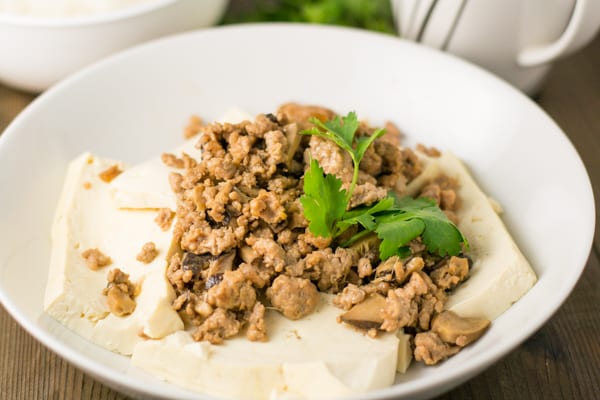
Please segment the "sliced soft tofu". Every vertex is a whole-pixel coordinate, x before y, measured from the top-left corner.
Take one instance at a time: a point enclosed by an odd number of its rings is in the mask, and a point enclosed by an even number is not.
[[[458,179],[459,188],[457,193],[461,201],[460,208],[455,212],[460,222],[458,226],[470,243],[469,255],[474,262],[468,279],[449,295],[446,308],[464,317],[484,318],[494,320],[527,292],[537,282],[536,274],[514,241],[496,211],[502,208],[482,192],[463,163],[451,153],[445,152],[439,157],[429,157],[422,153],[417,152],[424,165],[423,173],[408,186],[409,195],[416,195],[421,187],[441,174]]]
[[[176,210],[176,199],[169,184],[169,174],[172,172],[182,171],[171,167],[167,167],[162,161],[160,157],[156,157],[144,162],[136,165],[121,174],[110,183],[110,192],[113,198],[114,204],[117,208],[126,209],[149,209],[168,208],[172,210]],[[200,151],[195,147],[196,139],[189,139],[181,146],[171,153],[181,158],[183,152],[197,159],[200,157]]]
[[[140,342],[135,348],[132,359],[133,364],[178,385],[204,393],[232,398],[265,399],[274,394],[291,398],[332,398],[389,386],[393,383],[398,363],[398,350],[410,348],[407,335],[383,334],[374,339],[335,321],[341,311],[331,304],[331,295],[321,294],[321,301],[316,311],[308,316],[296,321],[289,320],[276,311],[267,309],[265,320],[269,338],[269,342],[251,342],[243,336],[233,338],[220,345],[212,345],[206,342],[194,342],[189,333],[184,331],[175,333],[162,340]],[[406,363],[406,354],[402,353],[402,363]]]
[[[154,221],[155,211],[121,210],[114,207],[108,184],[99,178],[100,172],[119,162],[98,158],[86,152],[70,163],[56,213],[52,230],[52,251],[44,304],[49,315],[84,337],[111,350],[124,354],[131,354],[136,343],[147,337],[159,339],[175,331],[183,329],[183,323],[176,312],[172,310],[171,303],[175,295],[165,276],[166,256],[171,241],[172,233],[162,231]],[[140,286],[139,295],[135,298],[136,308],[130,316],[117,317],[109,313],[106,298],[101,292],[107,283],[107,272],[113,268],[118,268],[130,275],[130,281]],[[95,270],[90,269],[81,255],[82,251],[95,247],[112,259],[112,264]],[[135,259],[145,242],[154,242],[159,252],[158,256],[147,265]]]

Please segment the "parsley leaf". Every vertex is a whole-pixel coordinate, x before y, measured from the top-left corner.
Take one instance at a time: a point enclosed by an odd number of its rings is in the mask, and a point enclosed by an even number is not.
[[[305,217],[310,221],[309,230],[315,235],[325,237],[332,237],[334,233],[335,224],[343,215],[346,209],[346,191],[341,188],[343,182],[334,175],[330,174],[325,175],[323,170],[316,160],[311,160],[309,169],[304,176],[304,194],[300,199],[304,212]]]
[[[311,129],[301,131],[301,134],[318,136],[332,141],[349,154],[353,162],[354,170],[351,184],[346,196],[346,202],[349,203],[353,192],[358,180],[359,170],[360,163],[368,147],[378,138],[385,134],[385,129],[377,129],[372,135],[356,138],[356,147],[354,147],[355,135],[360,125],[360,123],[355,112],[351,112],[346,116],[341,118],[337,116],[332,120],[322,122],[316,118],[311,118],[310,122],[316,126]]]
[[[356,139],[357,144],[355,152],[357,161],[359,165],[368,147],[378,138],[379,138],[385,134],[385,129],[377,129],[372,135],[368,136],[363,136]]]
[[[420,235],[428,251],[439,254],[440,256],[451,255],[458,255],[462,250],[461,243],[468,249],[468,241],[459,230],[447,217],[432,199],[404,197],[395,201],[389,212],[379,217],[376,221],[377,225],[375,231],[382,240],[390,242],[384,246],[386,250],[394,246],[399,247],[404,246]],[[405,231],[391,234],[392,226],[397,226],[398,231]],[[417,226],[423,226],[421,230],[415,234]],[[419,225],[410,221],[421,221]],[[411,222],[413,224],[408,227],[407,222]]]
[[[375,231],[380,239],[382,239],[379,249],[380,251],[380,258],[384,260],[394,255],[398,255],[398,252],[403,250],[410,241],[418,237],[424,230],[425,226],[422,220],[418,219],[399,219],[380,223],[379,223]]]
[[[352,155],[353,151],[353,146],[354,136],[360,124],[360,123],[355,112],[350,112],[347,116],[343,117],[336,116],[333,120],[322,122],[318,119],[312,118],[309,120],[317,127],[301,132],[304,134],[310,134],[326,138],[332,140],[340,147],[348,152]]]
[[[390,209],[394,203],[394,198],[388,196],[381,200],[371,207],[363,207],[348,211],[343,216],[343,217],[336,225],[338,229],[338,235],[344,232],[348,228],[358,223],[366,229],[372,231],[376,226],[375,218],[373,215],[379,212]]]
[[[468,250],[468,241],[432,199],[423,198],[398,197],[392,192],[386,197],[370,207],[361,207],[346,211],[358,179],[359,165],[369,146],[386,132],[380,128],[371,135],[355,137],[360,124],[355,112],[350,112],[347,116],[323,122],[313,117],[310,121],[316,126],[311,129],[302,131],[301,134],[318,136],[332,141],[349,154],[353,162],[354,172],[349,190],[342,189],[342,181],[334,175],[325,173],[316,160],[311,160],[309,169],[304,176],[304,194],[300,199],[305,215],[309,222],[309,230],[315,235],[335,239],[349,228],[358,225],[361,229],[341,245],[347,246],[368,235],[374,233],[381,239],[379,250],[381,259],[384,260],[394,255],[404,258],[412,254],[409,245],[410,241],[420,237],[429,252],[442,256],[459,254],[464,248]]]

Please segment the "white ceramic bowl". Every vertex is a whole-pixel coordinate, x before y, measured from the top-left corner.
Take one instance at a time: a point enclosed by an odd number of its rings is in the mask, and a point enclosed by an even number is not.
[[[377,125],[390,118],[408,135],[408,144],[420,142],[450,150],[464,159],[483,188],[504,206],[507,225],[539,276],[539,281],[519,302],[493,322],[492,327],[480,340],[451,359],[435,367],[412,366],[407,374],[398,377],[395,386],[359,396],[363,399],[416,399],[436,395],[465,381],[508,353],[534,332],[555,312],[575,285],[590,251],[594,227],[594,203],[590,182],[580,158],[562,131],[537,105],[505,83],[478,68],[450,56],[392,37],[348,29],[280,24],[237,26],[207,30],[164,39],[124,52],[75,75],[43,94],[9,126],[0,139],[0,220],[0,300],[17,321],[35,337],[63,357],[109,385],[145,397],[188,398],[194,395],[131,368],[129,360],[86,342],[43,314],[42,302],[50,248],[49,240],[50,224],[68,161],[86,149],[100,155],[138,163],[178,144],[182,128],[191,112],[210,119],[234,105],[255,113],[272,111],[280,103],[291,100],[326,105],[342,113],[353,110]]]
[[[87,15],[64,17],[45,17],[4,14],[0,13],[0,82],[32,92],[41,91],[80,68],[108,55],[133,45],[162,36],[193,29],[214,25],[222,15],[229,0],[149,0],[111,12],[95,15]]]

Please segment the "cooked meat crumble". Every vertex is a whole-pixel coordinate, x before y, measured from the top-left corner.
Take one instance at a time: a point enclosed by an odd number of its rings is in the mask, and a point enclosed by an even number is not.
[[[185,164],[183,159],[177,157],[173,154],[169,153],[163,153],[161,156],[161,161],[166,165],[170,167],[180,169],[184,168]]]
[[[273,306],[289,319],[296,320],[310,314],[316,307],[318,303],[318,292],[316,287],[310,280],[303,278],[290,277],[286,275],[279,275],[273,282],[271,287],[267,291],[267,296],[270,300]]]
[[[91,248],[86,250],[81,253],[82,258],[84,259],[88,267],[92,270],[97,270],[100,268],[111,264],[112,262],[111,258],[102,253],[101,251],[96,248]]]
[[[199,116],[195,115],[192,115],[189,120],[187,125],[184,130],[184,135],[183,135],[185,139],[188,139],[198,134],[202,125],[202,120]]]
[[[156,245],[152,242],[148,242],[143,245],[143,246],[140,252],[137,254],[136,259],[141,262],[148,264],[152,262],[157,256],[159,252],[156,248]]]
[[[115,178],[123,172],[119,166],[115,164],[109,167],[103,171],[99,173],[99,178],[103,181],[107,183],[109,183]]]
[[[418,238],[410,243],[411,256],[405,259],[394,256],[382,262],[379,257],[379,239],[374,235],[366,236],[348,248],[341,247],[339,241],[314,236],[310,231],[299,199],[303,192],[303,176],[311,159],[317,160],[325,172],[336,175],[347,190],[353,176],[353,164],[348,154],[332,142],[316,136],[301,135],[300,130],[312,127],[311,117],[324,121],[334,117],[335,113],[325,108],[288,103],[280,106],[276,113],[258,115],[255,120],[232,124],[196,125],[200,134],[197,145],[202,151],[201,160],[183,160],[171,155],[162,155],[166,164],[181,169],[168,178],[178,201],[174,231],[174,247],[170,256],[167,276],[177,295],[172,305],[188,323],[197,326],[193,338],[217,344],[245,330],[247,338],[254,341],[266,341],[265,306],[274,308],[290,319],[301,319],[315,310],[321,292],[335,294],[334,305],[349,311],[376,295],[382,297],[383,304],[377,324],[369,323],[368,333],[374,337],[378,331],[393,331],[402,328],[417,335],[415,356],[428,363],[441,361],[458,346],[446,343],[430,329],[433,318],[442,312],[448,293],[468,277],[469,261],[465,256],[442,257],[428,252]],[[369,147],[360,165],[357,184],[350,200],[349,208],[373,204],[386,196],[391,189],[401,196],[410,182],[423,171],[419,159],[410,149],[399,147],[400,131],[388,123],[388,132]],[[444,176],[423,188],[421,196],[431,197],[452,219],[460,203],[456,193],[457,181]],[[363,122],[358,129],[357,136],[371,135],[375,129]]]
[[[117,316],[126,316],[132,313],[136,307],[136,303],[134,299],[136,292],[136,286],[130,282],[129,275],[117,268],[109,271],[107,278],[108,283],[106,288],[103,290],[103,294],[107,297],[107,303],[110,311]]]
[[[168,231],[170,228],[175,215],[175,213],[171,210],[167,208],[160,208],[157,215],[155,221],[160,228],[164,231]]]

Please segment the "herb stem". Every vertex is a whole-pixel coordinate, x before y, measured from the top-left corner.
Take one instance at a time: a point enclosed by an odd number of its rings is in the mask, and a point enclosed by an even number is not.
[[[348,207],[350,206],[350,202],[352,195],[357,183],[359,174],[359,166],[354,156],[353,158],[352,156],[354,169],[353,174],[353,176],[350,187],[348,191],[346,200]]]
[[[339,245],[342,247],[348,247],[355,243],[364,237],[372,233],[373,233],[373,231],[365,229],[366,230],[361,231],[350,238],[344,242]]]

